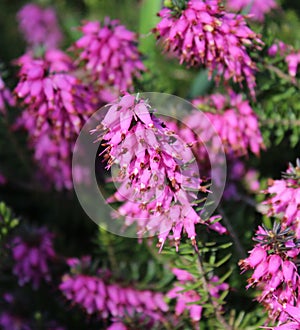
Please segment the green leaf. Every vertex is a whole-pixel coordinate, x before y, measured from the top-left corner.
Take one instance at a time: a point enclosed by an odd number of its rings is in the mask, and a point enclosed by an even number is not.
[[[155,37],[150,31],[155,27],[159,20],[159,18],[157,15],[161,7],[161,0],[143,0],[141,6],[139,20],[139,32],[140,36],[139,43],[139,48],[141,52],[147,55],[153,53],[153,51],[156,46],[156,42]]]
[[[229,254],[224,257],[219,261],[217,263],[216,262],[214,266],[218,268],[219,267],[225,263],[231,258],[232,254],[231,253]]]

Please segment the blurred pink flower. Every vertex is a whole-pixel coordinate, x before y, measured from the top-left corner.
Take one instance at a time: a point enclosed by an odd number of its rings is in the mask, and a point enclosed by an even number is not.
[[[30,49],[40,46],[46,49],[53,49],[57,48],[60,44],[62,40],[62,33],[59,27],[57,18],[56,13],[54,9],[49,7],[45,8],[33,3],[28,3],[21,8],[17,15],[17,19],[19,24],[19,29],[28,45]]]
[[[53,248],[53,234],[49,232],[46,228],[42,227],[43,228],[31,228],[30,232],[23,237],[19,236],[15,237],[12,242],[13,246],[12,249],[12,254],[14,261],[13,273],[18,277],[19,283],[22,286],[27,283],[32,283],[34,289],[37,289],[42,281],[50,282],[51,278],[49,264],[55,257],[55,252]]]
[[[258,118],[247,100],[243,100],[242,94],[236,94],[232,91],[229,91],[228,95],[215,94],[193,100],[193,104],[201,110],[205,111],[205,115],[209,118],[220,137],[223,143],[225,150],[228,155],[234,154],[236,156],[241,156],[248,155],[248,150],[258,156],[264,147],[262,136],[260,132]],[[186,121],[190,128],[194,128],[199,130],[199,121],[201,117],[199,113],[195,112]],[[206,135],[200,134],[201,137]],[[211,137],[207,137],[208,141]]]
[[[71,164],[72,150],[80,130],[85,122],[89,117],[98,107],[98,99],[94,97],[94,92],[91,86],[84,84],[76,77],[71,59],[64,52],[57,50],[47,50],[43,58],[34,59],[29,52],[18,59],[17,63],[20,67],[19,75],[20,79],[15,89],[16,96],[22,101],[24,109],[17,122],[17,126],[25,128],[29,136],[29,145],[35,152],[34,156],[40,167],[42,172],[55,187],[60,190],[64,188],[68,189],[72,189]]]
[[[15,100],[12,94],[8,88],[6,87],[4,82],[1,76],[0,77],[0,113],[5,114],[6,112],[6,105],[13,106],[15,105]]]
[[[288,71],[290,76],[295,77],[296,77],[297,72],[298,70],[298,66],[300,62],[300,51],[296,52],[293,52],[286,56],[285,60],[286,60],[288,67]]]
[[[300,61],[300,51],[295,49],[290,45],[285,44],[281,41],[277,41],[269,48],[268,53],[269,56],[274,57],[278,55],[285,58],[285,62],[287,63],[288,67],[288,71],[289,75],[293,78],[295,78],[297,74],[298,68]]]
[[[265,15],[273,9],[277,7],[276,1],[274,0],[263,0],[265,1],[259,0],[227,0],[228,8],[236,11],[240,11],[249,7],[250,8],[249,17],[254,20],[256,20],[260,22],[264,22]]]
[[[122,286],[120,284],[114,283],[106,276],[102,276],[86,275],[83,272],[91,267],[90,258],[84,258],[83,263],[78,259],[72,259],[70,264],[72,265],[70,274],[65,274],[59,287],[65,297],[73,303],[82,307],[89,314],[97,314],[104,318],[108,318],[114,323],[110,329],[126,329],[126,327],[119,321],[123,319],[134,319],[137,317],[142,321],[154,324],[163,320],[163,314],[169,310],[168,305],[165,303],[163,294],[157,292],[153,292],[149,290],[136,290],[135,288]]]

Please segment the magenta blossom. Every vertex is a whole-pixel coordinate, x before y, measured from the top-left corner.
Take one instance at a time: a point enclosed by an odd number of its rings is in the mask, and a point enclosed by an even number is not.
[[[169,52],[180,59],[180,63],[185,63],[189,66],[196,66],[203,65],[207,67],[211,77],[213,71],[217,71],[216,78],[218,82],[222,76],[226,80],[233,79],[234,82],[240,83],[245,79],[252,95],[254,98],[255,78],[256,66],[250,57],[247,51],[247,47],[249,46],[259,49],[259,45],[262,44],[260,37],[247,26],[244,16],[225,12],[221,7],[219,1],[215,0],[189,0],[186,8],[180,12],[180,16],[174,14],[172,10],[168,8],[163,8],[159,13],[161,20],[158,24],[155,29],[157,36],[162,42],[166,51]]]
[[[95,314],[105,319],[111,319],[113,323],[112,329],[126,329],[120,320],[124,319],[124,323],[129,319],[133,320],[138,318],[139,322],[148,322],[153,325],[163,320],[163,313],[169,310],[162,294],[157,292],[153,292],[149,290],[138,290],[132,287],[122,286],[117,283],[113,283],[109,277],[106,271],[99,270],[98,276],[83,274],[84,270],[89,269],[91,265],[90,257],[85,257],[83,260],[73,259],[68,260],[71,270],[70,274],[65,274],[59,287],[65,297],[73,303],[80,306],[89,314]]]
[[[258,119],[249,102],[243,99],[242,95],[229,91],[228,95],[216,94],[211,95],[208,97],[199,98],[194,100],[193,104],[201,110],[203,110],[213,124],[223,143],[225,150],[228,155],[234,154],[236,156],[248,155],[248,150],[258,156],[260,152],[264,147],[262,136],[260,132]],[[192,129],[198,125],[197,116],[198,116],[200,120],[200,115],[195,112],[187,122],[187,123]]]
[[[298,66],[300,62],[300,51],[296,51],[298,52],[293,52],[288,55],[287,55],[285,59],[288,66],[288,71],[290,76],[294,78],[296,75],[298,70]]]
[[[92,78],[102,86],[108,86],[113,87],[115,92],[119,95],[119,90],[124,91],[133,90],[133,78],[140,78],[140,73],[146,69],[141,60],[141,56],[136,46],[137,38],[134,32],[128,30],[116,20],[111,20],[106,18],[103,24],[97,21],[91,21],[84,24],[80,29],[84,35],[78,40],[77,40],[72,48],[79,51],[79,60],[83,62],[86,70],[90,73]]]
[[[291,45],[284,44],[282,41],[278,41],[273,44],[268,50],[268,52],[269,56],[274,57],[278,55],[282,57],[284,57],[286,64],[287,62],[289,76],[290,75],[293,79],[296,77],[298,71],[298,67],[300,62],[300,52],[299,50],[295,50]]]
[[[262,291],[256,299],[265,306],[269,313],[269,317],[273,320],[278,320],[281,324],[290,320],[289,313],[285,306],[290,304],[292,313],[300,303],[299,299],[300,279],[294,259],[300,253],[299,245],[293,237],[293,233],[288,229],[282,230],[280,225],[275,223],[273,229],[269,230],[264,227],[259,227],[255,239],[258,243],[250,253],[249,257],[239,262],[242,271],[253,269],[254,271],[251,277],[248,281],[247,289],[252,286],[256,286]]]
[[[105,158],[107,162],[107,170],[113,165],[118,166],[119,170],[118,176],[114,180],[119,183],[116,193],[107,200],[111,203],[116,201],[124,202],[117,210],[117,216],[124,216],[125,225],[137,224],[139,237],[142,237],[145,232],[159,237],[159,245],[161,249],[171,230],[177,246],[184,231],[194,244],[196,235],[195,225],[204,222],[193,208],[197,196],[196,192],[207,192],[199,176],[198,166],[193,162],[194,158],[189,146],[170,130],[153,115],[153,110],[148,102],[132,95],[125,95],[116,102],[109,105],[107,114],[103,120],[93,132],[100,132],[98,140],[103,142]]]
[[[20,65],[19,82],[15,89],[15,93],[22,102],[25,108],[18,121],[18,126],[27,129],[29,136],[29,145],[33,148],[35,152],[34,156],[44,174],[50,182],[55,184],[56,189],[72,189],[71,164],[72,152],[77,136],[86,120],[97,108],[95,101],[94,93],[90,86],[85,85],[75,76],[71,59],[64,53],[58,50],[50,50],[45,53],[43,58],[35,59],[30,54],[26,54],[20,58],[16,63]]]
[[[284,179],[271,181],[271,183],[267,190],[263,192],[269,195],[268,199],[264,202],[262,202],[268,206],[268,216],[277,216],[282,217],[282,224],[284,228],[291,227],[295,232],[297,238],[300,238],[300,185],[299,181],[300,175],[300,164],[297,159],[297,165],[295,168],[291,163],[286,173],[283,178]]]
[[[229,8],[236,11],[240,11],[249,7],[250,5],[250,8],[249,17],[254,20],[256,20],[260,22],[263,22],[266,14],[270,12],[273,9],[277,7],[276,1],[274,0],[263,0],[265,1],[259,0],[227,0],[228,8]]]
[[[55,10],[52,8],[43,8],[36,4],[32,3],[28,3],[21,8],[17,15],[19,26],[20,31],[23,35],[30,49],[34,48],[38,46],[43,47],[46,49],[54,49],[58,47],[62,40],[62,34],[59,27],[57,18]]]
[[[42,227],[43,228],[31,228],[30,232],[23,237],[19,236],[15,237],[13,240],[12,254],[14,261],[13,273],[18,277],[19,283],[22,286],[27,283],[31,283],[36,290],[42,281],[50,282],[51,276],[49,268],[49,263],[55,259],[55,253],[53,247],[53,234],[49,232],[46,228]]]

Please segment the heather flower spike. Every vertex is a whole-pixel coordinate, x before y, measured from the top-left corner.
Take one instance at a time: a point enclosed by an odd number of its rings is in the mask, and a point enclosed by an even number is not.
[[[118,20],[111,20],[107,17],[102,24],[97,21],[90,21],[84,24],[80,29],[84,35],[80,39],[76,41],[72,48],[74,51],[79,52],[79,61],[83,63],[85,68],[89,73],[92,79],[97,82],[102,86],[113,88],[113,90],[118,96],[120,90],[124,92],[133,90],[133,80],[140,77],[141,73],[146,70],[141,60],[141,55],[136,47],[137,38],[135,33],[126,29],[125,26],[121,25]]]
[[[288,67],[288,73],[294,81],[298,71],[298,67],[300,62],[300,52],[299,50],[295,50],[291,45],[286,44],[281,41],[276,41],[268,50],[268,54],[271,58],[272,57],[278,56],[283,57]]]
[[[261,150],[265,149],[262,136],[260,132],[258,118],[247,100],[244,100],[242,95],[234,93],[232,90],[228,90],[228,95],[214,94],[207,97],[197,98],[192,101],[196,107],[205,112],[206,116],[211,120],[224,145],[226,153],[238,157],[248,155],[248,151],[250,151],[256,155],[259,156]],[[199,126],[200,117],[199,113],[195,112],[186,120],[192,129],[193,128]],[[201,137],[206,135],[201,134]]]
[[[114,180],[117,184],[117,192],[108,199],[109,203],[118,201],[123,203],[115,212],[114,217],[124,217],[125,227],[136,223],[138,236],[142,238],[145,233],[152,236],[158,234],[160,250],[171,233],[171,231],[177,247],[184,231],[195,245],[196,231],[195,226],[199,223],[205,223],[196,212],[193,207],[196,203],[198,191],[207,192],[206,188],[199,177],[199,170],[194,161],[194,156],[188,145],[154,116],[155,111],[146,100],[127,94],[114,103],[108,106],[106,116],[93,132],[100,133],[98,140],[103,142],[104,149],[101,154],[107,162],[107,170],[113,166],[118,166],[118,173]]]
[[[299,310],[299,298],[300,280],[294,258],[298,256],[300,251],[300,242],[295,238],[294,233],[290,228],[282,229],[280,223],[275,222],[272,231],[264,226],[258,228],[254,239],[257,243],[254,248],[250,253],[249,257],[239,262],[242,271],[251,269],[254,271],[251,277],[248,281],[248,288],[255,285],[261,292],[257,300],[264,305],[268,312],[270,319],[279,321],[279,324],[286,323],[286,330],[290,325],[293,326],[294,322],[290,322],[290,313],[297,320],[298,314],[294,312]],[[283,329],[285,328],[279,325],[278,329]],[[275,327],[271,329],[277,329],[277,327]]]
[[[53,234],[48,231],[45,227],[40,228],[31,228],[29,232],[24,237],[18,236],[15,237],[12,242],[12,254],[14,261],[13,273],[18,277],[18,281],[21,286],[27,283],[32,283],[34,289],[37,289],[40,285],[42,281],[51,282],[51,276],[49,266],[50,262],[54,260],[56,255],[53,246]]]
[[[164,318],[164,314],[169,310],[168,306],[164,300],[163,294],[158,292],[153,292],[149,290],[138,290],[130,286],[122,286],[111,281],[111,275],[110,271],[98,269],[98,274],[94,275],[86,274],[91,269],[92,265],[90,257],[83,257],[81,260],[74,258],[67,261],[71,269],[70,273],[63,276],[62,281],[59,288],[65,297],[69,300],[80,306],[85,310],[87,314],[94,314],[99,315],[104,319],[109,319],[112,323],[109,329],[124,329],[125,325],[119,320],[131,320],[131,325],[134,319],[138,323],[147,325],[149,329],[156,324],[162,322]]]
[[[29,136],[29,146],[34,149],[34,156],[41,169],[44,176],[59,190],[72,188],[71,164],[71,160],[73,149],[77,136],[85,122],[98,106],[95,102],[94,91],[90,86],[85,84],[78,79],[73,72],[74,67],[71,60],[64,52],[57,50],[47,50],[42,58],[35,59],[29,52],[18,59],[17,63],[20,67],[19,75],[20,79],[15,89],[16,95],[22,102],[25,107],[17,122],[17,127],[25,128],[28,132]]]
[[[252,97],[256,97],[254,89],[256,85],[255,78],[256,66],[248,53],[248,47],[259,50],[262,43],[259,36],[247,26],[244,16],[225,12],[222,8],[219,1],[215,0],[189,0],[184,9],[176,8],[163,8],[158,14],[161,20],[157,25],[154,31],[168,53],[179,58],[181,64],[185,63],[189,66],[204,66],[208,68],[210,77],[215,70],[215,80],[219,81],[222,76],[226,80],[233,79],[234,82],[241,84],[242,81],[246,81]]]
[[[298,159],[294,167],[291,163],[288,168],[286,173],[283,174],[283,179],[271,181],[270,187],[263,192],[269,195],[268,199],[262,203],[268,206],[268,210],[267,214],[270,216],[283,216],[282,220],[282,224],[283,228],[291,227],[295,232],[296,237],[300,239],[300,165]]]
[[[62,33],[58,24],[58,21],[56,13],[54,9],[50,7],[46,8],[43,8],[37,4],[32,3],[28,3],[22,7],[19,11],[17,15],[17,19],[19,24],[19,29],[28,45],[28,49],[34,49],[38,47],[42,47],[46,49],[56,49],[60,44],[62,40]]]

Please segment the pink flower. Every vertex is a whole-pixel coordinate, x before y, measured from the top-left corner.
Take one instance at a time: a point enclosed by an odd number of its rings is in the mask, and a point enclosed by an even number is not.
[[[6,112],[6,105],[13,106],[15,105],[15,100],[12,94],[8,88],[6,87],[4,82],[1,76],[0,77],[0,113],[5,114]]]
[[[43,228],[31,228],[30,232],[23,237],[19,236],[14,238],[12,244],[13,244],[12,253],[14,261],[13,273],[18,277],[19,283],[22,287],[26,283],[32,282],[33,287],[37,289],[43,280],[49,282],[51,278],[49,267],[49,263],[55,258],[55,253],[53,247],[53,235],[46,228],[42,227]]]
[[[268,199],[262,203],[268,205],[268,216],[278,216],[283,215],[282,223],[284,227],[291,227],[295,232],[297,238],[300,238],[300,188],[298,176],[299,168],[298,160],[296,168],[290,164],[286,174],[283,179],[271,181],[271,183],[267,190],[263,192],[269,195]]]
[[[146,290],[136,290],[135,288],[123,286],[117,283],[112,283],[110,276],[107,276],[106,272],[99,270],[99,275],[85,275],[84,272],[91,267],[90,257],[83,260],[73,259],[68,263],[72,265],[70,274],[65,274],[59,287],[65,297],[73,303],[79,305],[89,314],[97,314],[104,318],[109,318],[113,323],[110,329],[118,329],[122,330],[126,328],[121,320],[135,319],[138,313],[138,322],[148,322],[154,324],[163,320],[163,313],[168,312],[168,307],[164,300],[163,294]]]
[[[126,330],[128,329],[123,323],[119,322],[115,322],[106,329],[108,330]]]
[[[74,43],[73,50],[79,50],[79,60],[83,62],[86,70],[90,73],[92,78],[102,86],[112,86],[118,96],[119,90],[124,91],[133,90],[133,78],[140,78],[140,73],[146,69],[141,60],[141,56],[136,46],[137,38],[134,32],[128,30],[116,20],[112,20],[105,18],[103,25],[97,21],[90,21],[84,24],[80,29],[84,35]]]
[[[234,82],[240,83],[245,79],[253,97],[255,96],[254,88],[256,84],[255,79],[256,66],[248,54],[246,49],[250,45],[258,49],[262,42],[257,34],[250,29],[247,25],[244,16],[225,12],[219,5],[219,1],[215,0],[201,1],[203,0],[189,0],[186,8],[176,15],[171,9],[165,8],[160,11],[159,15],[162,19],[158,24],[155,29],[157,36],[162,42],[166,51],[180,59],[180,63],[185,63],[189,66],[196,66],[203,65],[208,68],[211,76],[213,71],[217,71],[216,79],[218,82],[222,76],[226,81],[232,78]]]
[[[153,109],[145,100],[129,95],[125,95],[116,102],[110,105],[104,119],[93,132],[99,132],[98,141],[103,140],[106,148],[103,153],[106,160],[108,169],[114,164],[119,167],[119,174],[114,180],[119,183],[116,193],[108,199],[109,203],[117,201],[124,203],[118,208],[115,216],[124,216],[126,226],[136,223],[140,238],[146,232],[152,235],[158,235],[161,249],[171,230],[178,246],[183,230],[194,244],[196,235],[195,225],[204,222],[193,208],[194,202],[197,198],[196,191],[206,192],[206,188],[201,186],[198,167],[193,161],[193,154],[188,146],[173,132],[164,126],[153,114]]]
[[[296,75],[298,70],[298,66],[300,62],[300,51],[296,52],[293,52],[286,56],[285,61],[287,62],[289,75],[292,77],[296,77]]]
[[[98,107],[95,103],[94,93],[90,86],[83,84],[75,75],[73,71],[74,68],[71,60],[66,54],[58,50],[47,50],[43,58],[35,59],[28,53],[21,57],[16,63],[20,65],[19,82],[15,89],[15,93],[22,102],[25,108],[23,112],[18,120],[17,125],[26,129],[29,136],[29,145],[33,148],[35,152],[34,156],[40,167],[44,175],[50,182],[55,184],[56,189],[72,189],[71,166],[71,162],[72,152],[77,136],[86,120],[94,111]]]
[[[287,322],[289,323],[282,324],[274,327],[270,327],[266,328],[267,327],[262,327],[262,328],[274,330],[298,330],[300,325],[299,323],[295,322]]]
[[[62,40],[62,34],[58,24],[56,13],[54,9],[49,7],[47,8],[43,8],[36,4],[32,3],[28,3],[21,8],[17,15],[19,26],[20,31],[23,35],[27,43],[29,48],[34,48],[38,46],[43,47],[47,49],[54,49],[58,47]]]
[[[268,55],[272,57],[274,57],[278,55],[285,58],[284,59],[288,66],[288,72],[291,77],[294,78],[296,77],[298,69],[298,66],[300,62],[300,52],[299,50],[295,50],[291,45],[284,44],[282,41],[278,41],[271,46],[268,51]]]
[[[214,94],[208,97],[200,98],[193,100],[193,104],[201,110],[207,111],[206,114],[211,121],[220,137],[226,150],[225,150],[228,155],[233,154],[237,156],[247,155],[249,150],[253,152],[255,155],[259,155],[260,150],[264,149],[263,139],[259,127],[258,119],[248,101],[242,99],[242,95],[229,91],[228,95]],[[199,126],[200,115],[195,112],[186,121],[190,128],[194,128],[197,129],[197,125]],[[208,136],[206,140],[210,140]]]
[[[238,11],[248,8],[248,6],[252,6],[250,8],[249,17],[253,19],[261,22],[264,21],[264,18],[267,13],[272,9],[273,9],[277,7],[276,1],[272,0],[264,0],[266,1],[257,0],[251,1],[253,0],[227,0],[228,8]]]
[[[300,325],[300,307],[296,307],[289,304],[285,304],[287,305],[284,305],[284,309],[294,320],[298,322],[298,325]]]
[[[270,57],[274,57],[279,53],[280,56],[283,56],[290,50],[291,46],[287,45],[281,41],[280,40],[271,45],[271,46],[268,50],[268,54]]]
[[[243,271],[249,269],[254,269],[252,276],[248,280],[248,288],[255,285],[262,291],[256,299],[265,306],[268,311],[270,319],[284,323],[290,320],[288,310],[292,313],[299,310],[299,308],[296,309],[300,302],[298,295],[300,287],[300,280],[296,265],[290,256],[290,252],[294,250],[293,258],[300,253],[297,247],[296,239],[293,239],[293,233],[288,229],[282,230],[279,224],[275,223],[273,229],[269,230],[264,227],[259,227],[254,241],[258,242],[251,252],[249,257],[238,262]],[[286,310],[287,305],[292,308]]]

